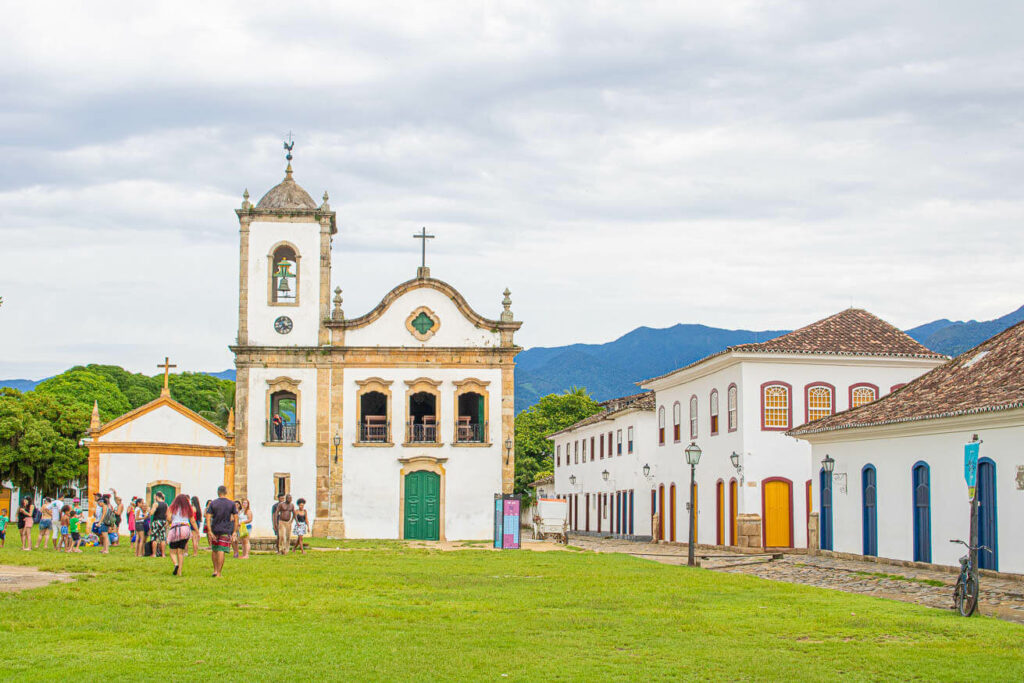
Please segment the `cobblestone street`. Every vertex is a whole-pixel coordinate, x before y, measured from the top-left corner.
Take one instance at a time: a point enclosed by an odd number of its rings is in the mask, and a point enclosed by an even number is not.
[[[795,583],[915,603],[941,609],[952,609],[952,595],[957,575],[941,571],[899,566],[880,563],[797,554],[783,555],[781,559],[770,559],[771,555],[747,555],[725,551],[697,548],[697,558],[703,568],[718,571],[747,574],[770,580]],[[686,564],[688,548],[682,544],[656,544],[586,536],[571,536],[569,544],[597,552],[618,552],[668,564]],[[980,582],[981,588],[979,611],[984,614],[1024,624],[1024,581],[983,577]]]

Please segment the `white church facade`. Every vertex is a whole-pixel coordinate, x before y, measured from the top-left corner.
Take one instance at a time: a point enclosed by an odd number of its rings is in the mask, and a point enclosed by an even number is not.
[[[293,180],[290,163],[285,178],[254,206],[246,199],[237,213],[240,227],[240,278],[237,344],[233,345],[237,372],[232,493],[235,498],[247,497],[256,513],[255,534],[271,534],[269,511],[279,492],[307,498],[315,535],[352,538],[479,539],[493,535],[494,494],[512,493],[514,460],[510,447],[514,425],[514,334],[521,324],[513,319],[507,289],[499,316],[491,320],[477,313],[453,286],[431,277],[424,263],[411,279],[389,291],[374,309],[357,317],[344,316],[340,288],[331,296],[331,241],[337,231],[336,216],[325,199],[319,205]]]
[[[957,566],[965,547],[949,543],[949,539],[970,539],[970,505],[963,448],[976,437],[981,441],[976,479],[979,508],[978,540],[986,548],[977,555],[980,568],[1024,575],[1024,548],[1017,525],[1024,517],[1024,331],[1023,322],[1007,330],[877,402],[794,429],[791,434],[811,445],[814,470],[814,505],[818,520],[820,549],[842,554]],[[824,471],[825,457],[831,458],[832,473]]]

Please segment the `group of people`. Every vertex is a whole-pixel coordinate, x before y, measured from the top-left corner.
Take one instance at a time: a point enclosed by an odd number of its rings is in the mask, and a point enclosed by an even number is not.
[[[306,502],[304,498],[298,498],[297,504],[292,502],[292,495],[283,493],[278,495],[277,501],[271,508],[272,527],[277,538],[277,552],[282,555],[292,551],[298,551],[303,554],[305,549],[303,539],[309,532],[309,523],[308,512],[305,508]],[[291,537],[293,529],[296,537],[295,549],[291,548]]]
[[[121,523],[125,519],[136,556],[169,556],[173,564],[172,574],[182,576],[190,542],[194,554],[198,555],[201,530],[207,537],[209,547],[212,552],[213,576],[220,577],[227,551],[232,550],[235,558],[248,559],[253,516],[247,499],[233,501],[227,497],[227,489],[223,485],[218,488],[218,497],[200,508],[199,498],[180,493],[169,503],[161,491],[154,492],[151,505],[140,497],[132,497],[127,507],[113,488],[109,494],[95,494],[93,521],[90,528],[87,509],[77,497],[70,503],[46,497],[38,507],[27,497],[22,500],[17,511],[17,526],[24,551],[48,548],[52,537],[53,549],[65,552],[82,552],[82,545],[95,545],[101,554],[108,554],[110,547],[119,545]],[[0,510],[0,547],[5,546],[8,510]],[[32,543],[32,530],[35,525],[39,529],[35,547]],[[285,507],[283,513],[290,519],[297,511]]]

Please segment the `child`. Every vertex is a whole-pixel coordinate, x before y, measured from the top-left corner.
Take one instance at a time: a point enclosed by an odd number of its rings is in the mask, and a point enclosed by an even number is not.
[[[69,531],[71,542],[71,548],[70,552],[77,553],[81,553],[80,544],[81,546],[81,538],[79,528],[83,521],[81,516],[82,512],[78,509],[74,509],[69,521]]]
[[[6,531],[6,527],[9,520],[7,509],[0,509],[0,548],[5,547]]]
[[[59,550],[62,552],[70,552],[70,533],[69,529],[70,525],[71,509],[70,505],[65,504],[61,509],[59,522],[60,532],[60,539]]]

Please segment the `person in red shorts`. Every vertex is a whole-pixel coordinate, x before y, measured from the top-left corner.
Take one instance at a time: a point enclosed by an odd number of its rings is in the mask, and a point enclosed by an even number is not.
[[[207,529],[210,535],[211,551],[213,567],[213,577],[220,577],[224,563],[226,551],[230,548],[233,540],[237,538],[238,526],[238,520],[235,506],[233,501],[227,498],[227,491],[226,486],[222,485],[218,487],[218,498],[210,502],[205,513]]]

